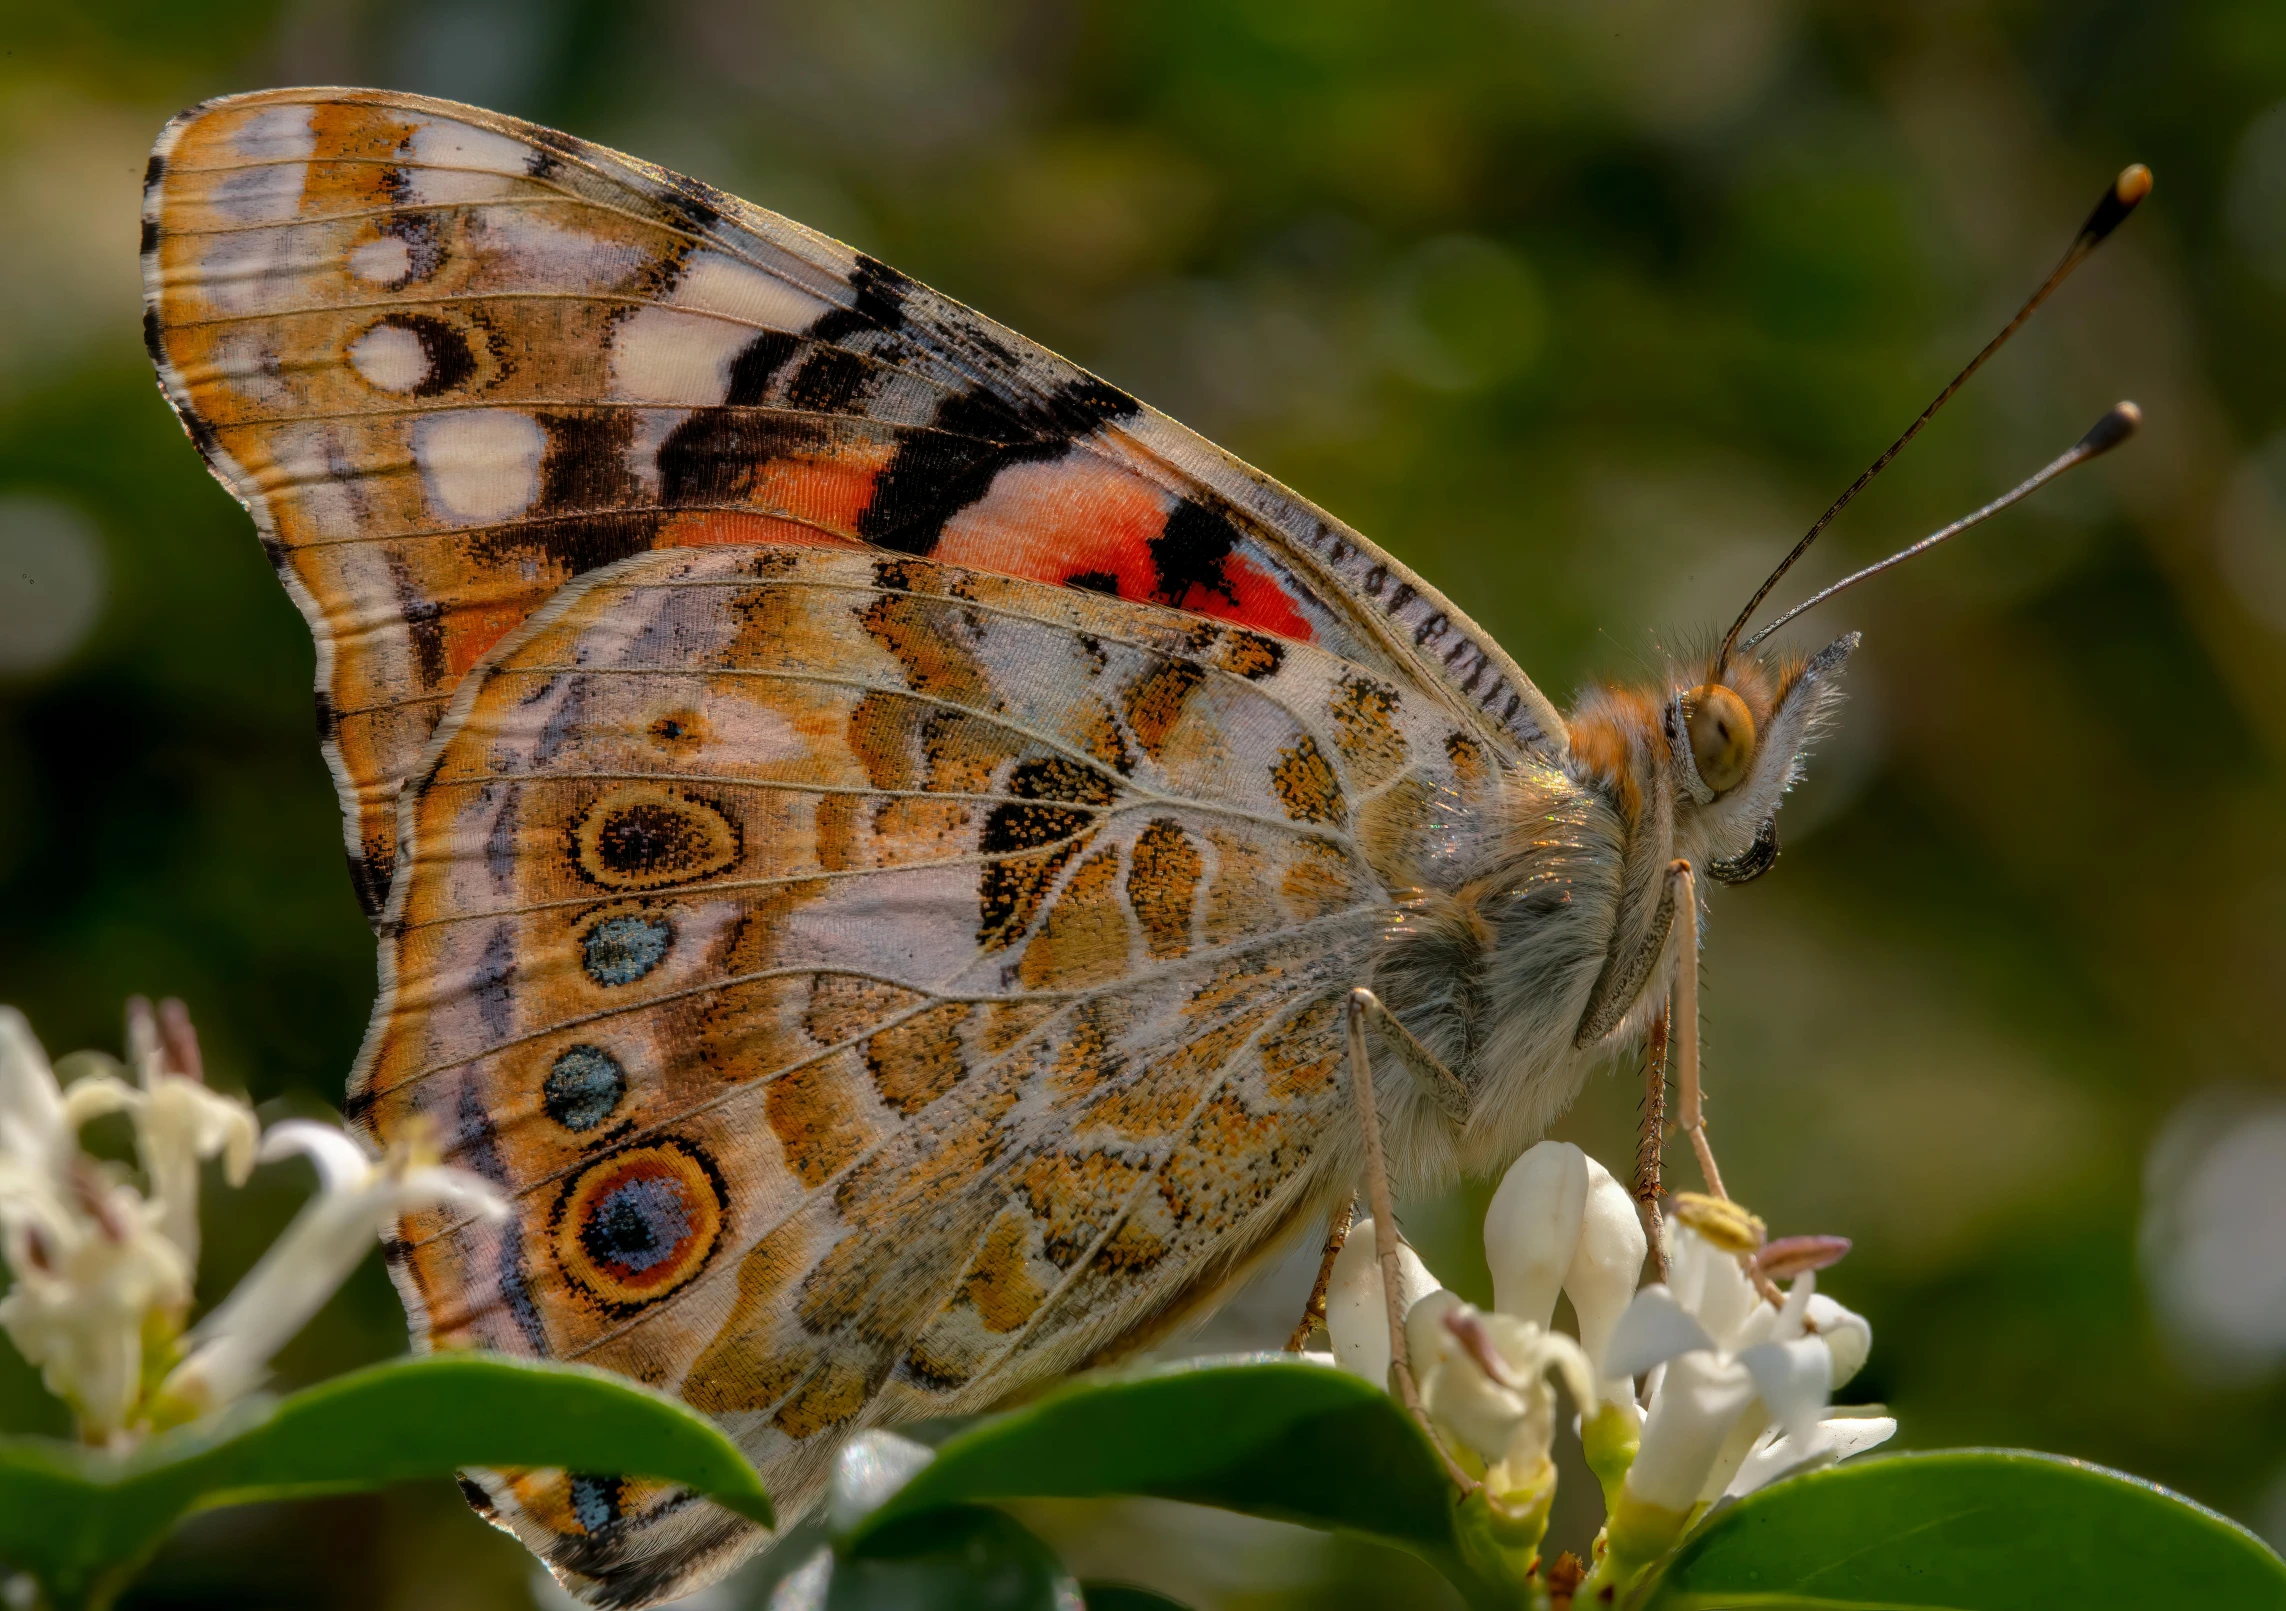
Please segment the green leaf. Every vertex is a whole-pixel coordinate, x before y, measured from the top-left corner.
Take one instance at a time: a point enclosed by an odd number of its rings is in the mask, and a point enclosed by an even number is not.
[[[125,1459],[38,1437],[0,1440],[0,1560],[37,1578],[59,1605],[100,1604],[109,1597],[172,1526],[191,1510],[258,1500],[367,1489],[413,1478],[443,1477],[469,1466],[558,1467],[670,1481],[695,1489],[742,1515],[767,1524],[772,1512],[758,1477],[740,1452],[713,1424],[670,1398],[616,1377],[581,1367],[454,1353],[391,1361],[155,1438]]]
[[[1080,1601],[1080,1588],[1047,1546],[1011,1517],[981,1508],[951,1507],[909,1517],[872,1535],[863,1549],[835,1553],[822,1548],[774,1588],[769,1601],[772,1611],[1064,1611]]]
[[[1189,1611],[1182,1603],[1150,1590],[1129,1584],[1091,1581],[1083,1585],[1083,1599],[1086,1611]]]
[[[1925,1611],[2014,1611],[2049,1605],[2079,1611],[2145,1611],[2155,1606],[2286,1608],[2286,1564],[2237,1524],[2151,1483],[2060,1457],[2017,1451],[1965,1450],[1891,1457],[1841,1466],[1781,1483],[1737,1503],[1683,1545],[1635,1604],[1643,1611]]]
[[[1500,1598],[1462,1563],[1450,1489],[1427,1441],[1387,1394],[1356,1377],[1279,1354],[1081,1377],[1029,1405],[959,1432],[939,1446],[936,1458],[853,1531],[851,1543],[862,1546],[879,1530],[938,1506],[1025,1497],[1154,1496],[1370,1537],[1422,1556],[1471,1595]]]

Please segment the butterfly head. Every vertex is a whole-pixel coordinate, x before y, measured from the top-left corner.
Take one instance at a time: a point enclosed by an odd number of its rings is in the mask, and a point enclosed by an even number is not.
[[[1636,826],[1671,802],[1673,846],[1720,882],[1743,883],[1758,877],[1775,862],[1778,851],[1777,813],[1784,795],[1803,776],[1807,752],[1838,701],[1838,675],[1859,638],[1852,632],[1810,656],[1734,652],[1723,662],[1712,656],[1675,665],[1659,689],[1593,689],[1580,703],[1569,724],[1575,766]]]

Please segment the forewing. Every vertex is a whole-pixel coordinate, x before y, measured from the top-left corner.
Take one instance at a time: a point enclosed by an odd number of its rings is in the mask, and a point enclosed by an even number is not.
[[[403,805],[405,860],[384,930],[385,979],[351,1109],[381,1139],[432,1127],[454,1160],[495,1180],[516,1206],[504,1225],[419,1215],[404,1222],[392,1261],[427,1342],[586,1360],[676,1392],[724,1421],[757,1460],[785,1519],[808,1505],[838,1444],[855,1426],[970,1410],[1111,1349],[1198,1299],[1328,1187],[1314,1163],[1341,1113],[1339,1011],[1394,916],[1393,892],[1439,880],[1492,785],[1484,744],[1444,706],[1322,652],[1195,616],[918,560],[780,547],[641,555],[570,586],[464,685]],[[752,1539],[744,1524],[678,1497],[557,1475],[492,1485],[519,1530],[561,1567],[639,1600],[714,1569]]]
[[[654,547],[732,543],[864,544],[1197,612],[1319,647],[1445,700],[1496,745],[1561,749],[1555,712],[1491,640],[1417,578],[1331,517],[1106,383],[849,248],[690,180],[559,133],[452,103],[372,91],[282,90],[207,103],[170,123],[153,156],[145,207],[146,334],[166,392],[215,472],[252,512],[276,567],[318,638],[320,721],[362,897],[377,911],[394,862],[396,792],[460,680],[484,653],[574,575]]]

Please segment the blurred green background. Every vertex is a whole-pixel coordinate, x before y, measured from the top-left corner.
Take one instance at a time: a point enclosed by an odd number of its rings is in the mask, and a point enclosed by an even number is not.
[[[2015,306],[2118,167],[2147,160],[2159,185],[2143,212],[1843,521],[1780,603],[1919,535],[2027,473],[2125,395],[2150,422],[2133,446],[1978,535],[1805,621],[1801,642],[1862,626],[1846,719],[1785,816],[1787,856],[1765,882],[1714,896],[1707,1006],[1714,1123],[1731,1185],[1782,1230],[1847,1233],[1858,1249],[1826,1285],[1874,1321],[1874,1360],[1847,1396],[1893,1404],[1905,1444],[2024,1443],[2167,1481],[2286,1543],[2286,880],[2286,15],[2275,0],[1160,0],[1155,4],[446,0],[287,5],[7,0],[0,32],[0,997],[23,1005],[51,1050],[114,1044],[129,991],[187,997],[220,1080],[284,1107],[336,1100],[370,1005],[375,954],[344,875],[333,798],[310,730],[311,647],[236,506],[209,480],[155,390],[137,338],[136,203],[145,150],[168,113],[210,94],[296,82],[382,84],[491,104],[662,161],[837,234],[1066,352],[1263,465],[1389,546],[1464,603],[1559,700],[1589,678],[1634,676],[1724,623],[1778,552]],[[172,1548],[132,1603],[476,1608],[540,1604],[525,1557],[439,1489],[209,1521]],[[1402,1563],[1282,1530],[1172,1510],[1032,1512],[1075,1555],[1217,1605],[1396,1603],[1428,1593]],[[401,1348],[402,1317],[375,1261],[285,1362],[301,1378]],[[303,1183],[274,1170],[208,1259],[217,1293],[297,1202]],[[1480,1190],[1410,1212],[1432,1265],[1468,1290]],[[1200,1347],[1281,1337],[1308,1272],[1290,1265],[1220,1320]],[[1624,1168],[1637,1082],[1597,1081],[1564,1131]],[[0,1346],[0,1423],[41,1423],[31,1375]],[[1582,1546],[1595,1518],[1572,1507],[1558,1539]]]

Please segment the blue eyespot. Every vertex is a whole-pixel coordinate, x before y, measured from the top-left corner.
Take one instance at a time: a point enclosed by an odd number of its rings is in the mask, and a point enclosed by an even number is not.
[[[543,1104],[550,1117],[570,1131],[583,1132],[602,1124],[620,1104],[627,1087],[627,1075],[618,1061],[607,1052],[590,1044],[571,1046],[557,1057],[543,1083]]]
[[[664,918],[638,914],[612,916],[595,924],[582,938],[582,964],[585,972],[598,985],[613,987],[635,983],[655,968],[666,955],[674,938],[672,928]]]
[[[629,1179],[603,1196],[580,1232],[588,1254],[598,1265],[609,1267],[624,1279],[644,1276],[675,1255],[692,1234],[691,1213],[682,1183],[668,1176]]]
[[[575,1518],[584,1531],[592,1535],[600,1532],[621,1516],[624,1481],[618,1477],[574,1473],[569,1476],[569,1499]]]

